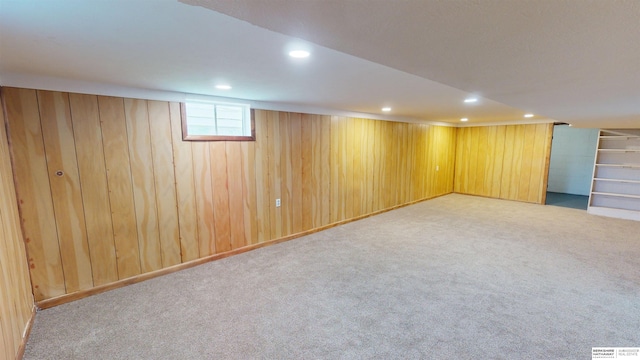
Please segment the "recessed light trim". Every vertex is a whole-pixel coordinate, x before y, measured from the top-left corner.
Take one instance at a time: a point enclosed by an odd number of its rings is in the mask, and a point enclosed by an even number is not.
[[[478,98],[474,98],[476,97],[472,98],[468,98],[464,100],[464,103],[474,103],[478,101]]]
[[[310,52],[309,52],[305,50],[293,50],[288,53],[290,57],[297,58],[306,58],[310,56]]]
[[[392,110],[392,108],[390,107],[383,107],[381,110],[385,112],[388,112]]]
[[[215,88],[221,90],[229,90],[233,88],[229,85],[225,84],[219,84],[221,85],[216,85]]]
[[[468,120],[468,118],[461,118],[460,121],[465,122],[469,121]]]
[[[525,114],[524,117],[526,118],[530,118],[534,117],[534,114],[528,113],[529,114]]]

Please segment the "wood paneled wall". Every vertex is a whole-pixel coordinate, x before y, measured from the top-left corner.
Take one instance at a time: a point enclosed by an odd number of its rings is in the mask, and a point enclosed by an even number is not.
[[[23,335],[28,324],[31,319],[34,303],[27,266],[27,259],[21,230],[9,150],[5,128],[4,114],[0,106],[0,359],[15,359],[23,342]]]
[[[37,300],[49,299],[197,259],[321,227],[406,203],[452,192],[456,132],[453,128],[330,116],[255,110],[256,142],[182,142],[179,103],[12,88],[3,88],[16,169],[17,187],[24,225],[34,294]],[[281,199],[281,207],[275,207],[275,199]]]
[[[458,128],[454,186],[455,192],[460,193],[544,204],[546,196],[546,187],[548,172],[548,164],[550,155],[553,124],[529,124],[525,125],[514,125]]]

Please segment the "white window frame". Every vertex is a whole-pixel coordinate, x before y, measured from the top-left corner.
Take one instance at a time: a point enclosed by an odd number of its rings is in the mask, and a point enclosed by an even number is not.
[[[253,112],[248,104],[219,102],[217,101],[189,100],[181,104],[182,131],[183,135],[183,140],[190,141],[255,141],[255,128],[253,116]],[[212,120],[216,123],[212,126],[215,130],[216,134],[189,134],[189,117],[187,111],[187,103],[202,104],[210,105],[214,107],[214,112],[212,115]],[[220,134],[217,124],[218,119],[215,110],[217,106],[230,106],[242,108],[242,135]]]

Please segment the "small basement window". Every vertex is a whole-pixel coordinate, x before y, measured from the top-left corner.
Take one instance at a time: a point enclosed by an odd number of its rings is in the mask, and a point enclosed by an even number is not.
[[[182,120],[183,140],[220,141],[255,141],[255,136],[254,123],[249,105],[241,104],[200,101],[188,101],[181,106],[182,114]]]

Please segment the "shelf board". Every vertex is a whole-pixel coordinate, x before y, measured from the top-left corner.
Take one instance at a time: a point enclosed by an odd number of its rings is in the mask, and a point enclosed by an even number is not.
[[[626,183],[640,184],[640,180],[633,180],[619,179],[601,178],[594,178],[595,182],[596,181],[615,182]]]
[[[623,168],[627,168],[640,169],[640,164],[603,164],[599,163],[601,164],[595,164],[596,166],[603,167]]]
[[[625,194],[615,193],[597,192],[593,192],[590,194],[594,195],[598,195],[614,197],[620,197],[627,198],[640,199],[640,195]]]
[[[602,135],[601,134],[600,139],[613,140],[623,140],[636,139],[640,138],[640,136],[622,135]]]
[[[599,152],[603,152],[620,153],[636,153],[640,152],[640,149],[598,149]]]

